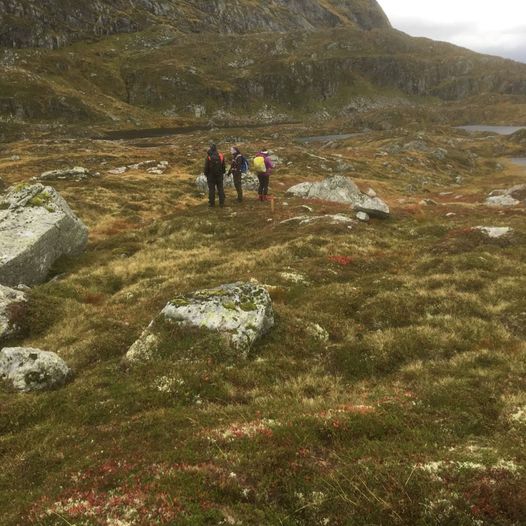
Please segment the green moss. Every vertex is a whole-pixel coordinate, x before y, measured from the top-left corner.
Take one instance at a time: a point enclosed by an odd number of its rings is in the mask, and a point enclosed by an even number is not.
[[[240,308],[244,311],[248,312],[257,310],[257,305],[253,302],[245,302],[240,304]]]

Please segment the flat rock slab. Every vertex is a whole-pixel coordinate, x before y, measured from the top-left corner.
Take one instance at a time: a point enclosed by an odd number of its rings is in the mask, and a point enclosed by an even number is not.
[[[35,184],[13,188],[0,203],[0,283],[9,286],[16,286],[20,284],[31,285],[44,282],[51,267],[58,258],[65,255],[76,255],[83,251],[87,243],[89,230],[76,216],[62,197],[51,187]]]
[[[293,217],[280,222],[280,224],[284,224],[297,223],[300,225],[306,225],[321,222],[331,224],[351,224],[355,222],[352,218],[346,215],[342,214],[326,214],[328,215],[314,216],[305,216],[307,215]]]
[[[13,317],[14,311],[16,307],[25,303],[26,299],[25,295],[23,292],[0,285],[0,341],[7,337],[16,333],[17,329],[16,323]]]
[[[286,192],[290,195],[306,199],[314,199],[351,205],[354,210],[367,213],[370,217],[389,218],[390,210],[387,204],[377,197],[373,197],[361,192],[357,185],[348,177],[336,175],[328,178],[323,181],[311,183],[307,182],[301,183],[291,188]]]
[[[168,303],[161,312],[160,318],[182,326],[198,328],[219,333],[224,340],[234,349],[240,351],[240,355],[246,355],[255,341],[269,331],[274,325],[274,316],[270,297],[266,289],[262,285],[251,283],[235,283],[221,286],[217,288],[198,291],[188,295],[177,297]],[[135,362],[146,361],[153,358],[155,353],[155,348],[158,344],[158,337],[152,323],[149,327],[128,351],[126,357],[129,362]]]
[[[68,366],[57,354],[32,348],[27,348],[18,347],[14,348],[5,348],[0,351],[0,379],[11,384],[14,389],[24,392],[48,390],[57,388],[63,386],[66,382],[71,372]]]
[[[39,181],[48,181],[65,180],[82,181],[87,180],[92,175],[89,170],[83,167],[74,167],[72,168],[61,169],[44,172],[39,176],[33,179]]]

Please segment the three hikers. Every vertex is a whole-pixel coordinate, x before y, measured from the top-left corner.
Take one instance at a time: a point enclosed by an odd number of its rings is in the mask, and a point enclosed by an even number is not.
[[[218,150],[216,145],[212,144],[208,150],[205,162],[204,173],[207,180],[209,192],[209,206],[214,208],[215,204],[216,189],[218,194],[220,207],[223,207],[225,202],[224,181],[224,176],[226,171],[224,155]],[[259,183],[258,194],[260,201],[266,201],[268,197],[269,184],[271,172],[274,166],[269,156],[268,150],[262,149],[256,155],[253,162],[254,168],[258,178]],[[237,147],[231,147],[232,160],[227,176],[232,175],[234,184],[237,194],[237,199],[240,204],[243,200],[242,175],[248,171],[249,166],[248,162]]]

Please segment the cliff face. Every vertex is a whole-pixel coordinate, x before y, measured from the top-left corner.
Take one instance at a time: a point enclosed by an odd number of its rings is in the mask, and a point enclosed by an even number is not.
[[[81,0],[0,0],[0,47],[34,47],[57,48],[82,39],[134,32],[153,26],[163,25],[184,33],[234,33],[277,32],[297,30],[310,30],[343,26],[366,29],[391,27],[389,22],[376,0],[267,0],[263,2],[248,0],[92,0],[88,2]]]

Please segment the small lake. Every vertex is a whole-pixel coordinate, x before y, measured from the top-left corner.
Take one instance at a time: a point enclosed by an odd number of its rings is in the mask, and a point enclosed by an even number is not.
[[[511,158],[510,161],[514,164],[519,166],[526,167],[526,157],[522,157],[524,158]]]
[[[470,132],[495,133],[501,135],[510,135],[518,131],[526,128],[526,126],[502,126],[480,125],[469,125],[467,126],[458,126],[457,129],[461,129]]]
[[[305,137],[300,137],[296,138],[296,141],[304,144],[320,142],[326,142],[347,140],[348,139],[360,135],[360,133],[350,133],[346,134],[339,134],[325,135]]]

